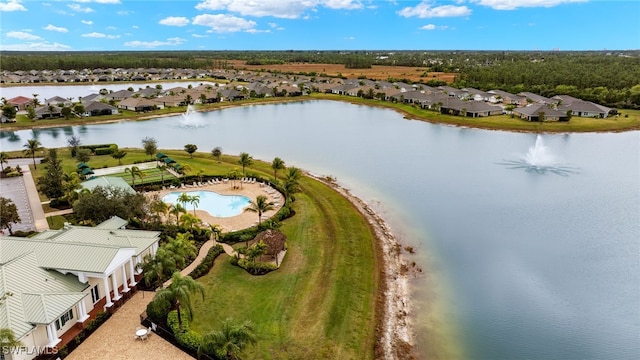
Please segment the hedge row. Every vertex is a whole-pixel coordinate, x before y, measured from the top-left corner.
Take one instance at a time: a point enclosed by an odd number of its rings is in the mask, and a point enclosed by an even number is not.
[[[220,245],[216,245],[209,250],[205,258],[201,262],[189,275],[194,279],[199,278],[207,274],[213,266],[215,260],[220,254],[224,253],[224,248]]]
[[[202,342],[202,335],[190,329],[190,323],[187,317],[183,313],[181,317],[182,325],[179,324],[178,319],[177,310],[172,310],[167,317],[167,324],[169,328],[173,333],[178,343],[191,351],[197,353],[199,347]]]

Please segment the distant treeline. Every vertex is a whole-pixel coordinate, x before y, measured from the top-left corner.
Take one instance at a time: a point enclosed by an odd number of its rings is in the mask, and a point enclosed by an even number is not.
[[[572,52],[508,51],[290,51],[160,51],[138,52],[116,51],[108,52],[0,52],[0,70],[14,71],[98,68],[186,68],[227,69],[232,66],[227,60],[243,60],[248,65],[262,65],[296,63],[344,64],[346,68],[366,68],[376,65],[407,66],[420,67],[423,71],[448,72],[458,73],[453,85],[459,87],[473,87],[483,90],[500,89],[513,93],[527,91],[546,96],[566,94],[614,107],[627,108],[640,108],[640,51],[594,51]]]

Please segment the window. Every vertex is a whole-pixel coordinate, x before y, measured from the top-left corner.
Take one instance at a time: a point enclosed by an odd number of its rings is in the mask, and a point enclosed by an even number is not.
[[[95,305],[96,301],[97,303],[100,298],[99,292],[98,285],[95,285],[91,290],[92,300]]]
[[[64,314],[58,319],[55,321],[56,330],[60,330],[66,323],[67,322],[73,319],[73,311],[71,308],[69,311]]]

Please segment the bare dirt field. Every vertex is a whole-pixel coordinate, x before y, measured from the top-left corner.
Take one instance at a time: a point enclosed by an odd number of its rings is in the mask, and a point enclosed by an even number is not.
[[[428,72],[427,76],[422,76],[427,69],[423,67],[385,66],[373,66],[369,69],[348,69],[342,64],[323,64],[301,63],[294,63],[270,65],[246,65],[244,60],[228,60],[236,69],[261,70],[274,70],[297,73],[304,72],[316,72],[317,74],[324,73],[330,76],[337,76],[338,74],[350,78],[356,78],[364,75],[367,79],[382,80],[387,80],[388,78],[401,79],[407,79],[416,82],[425,82],[431,80],[442,80],[450,83],[454,81],[455,73]]]

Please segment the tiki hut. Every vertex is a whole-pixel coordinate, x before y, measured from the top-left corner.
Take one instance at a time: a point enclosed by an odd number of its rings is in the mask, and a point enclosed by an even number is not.
[[[268,229],[258,234],[255,238],[255,243],[262,241],[267,247],[264,254],[271,256],[272,259],[275,259],[276,265],[278,267],[280,266],[278,260],[279,255],[282,251],[286,252],[286,236],[281,232],[277,230]]]

